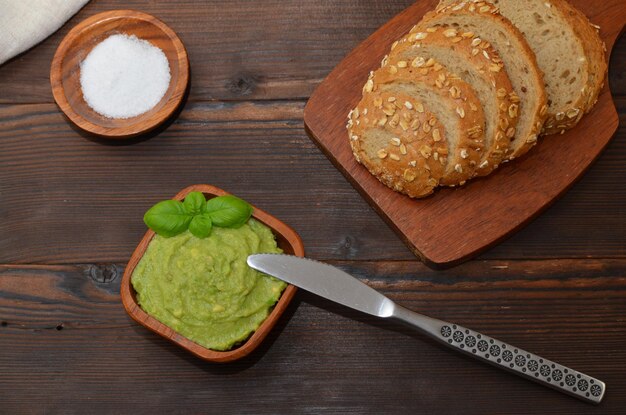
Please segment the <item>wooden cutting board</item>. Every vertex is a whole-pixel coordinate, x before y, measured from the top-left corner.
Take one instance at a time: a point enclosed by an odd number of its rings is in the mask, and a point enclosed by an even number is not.
[[[431,197],[415,201],[385,187],[353,158],[346,131],[347,114],[360,101],[362,88],[370,71],[376,69],[392,43],[404,34],[437,4],[437,0],[425,0],[417,2],[388,22],[350,53],[329,75],[313,94],[304,111],[305,126],[313,140],[334,164],[419,257],[428,265],[434,267],[451,266],[468,259],[499,242],[529,222],[565,192],[590,166],[606,146],[617,129],[619,121],[607,82],[593,111],[584,117],[577,127],[561,135],[545,137],[527,156],[504,166],[488,177],[470,181],[466,186],[456,189],[440,189]],[[571,0],[572,4],[584,12],[593,23],[601,26],[600,33],[610,53],[626,22],[626,3],[622,0]]]

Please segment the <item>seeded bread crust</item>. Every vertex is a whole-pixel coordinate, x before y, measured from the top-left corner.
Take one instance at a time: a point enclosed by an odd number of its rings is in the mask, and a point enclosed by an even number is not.
[[[348,126],[351,146],[356,159],[384,184],[394,190],[405,194],[413,198],[420,198],[430,195],[439,184],[445,168],[439,157],[447,157],[447,145],[444,128],[434,116],[418,101],[406,94],[375,91],[377,92],[365,92],[363,98],[349,116]],[[401,119],[410,125],[406,132],[400,124]],[[397,121],[393,120],[397,113]],[[439,132],[433,135],[435,129]]]
[[[580,62],[587,66],[588,79],[571,109],[550,116],[544,126],[543,134],[561,133],[565,130],[573,127],[579,122],[583,115],[591,111],[598,99],[599,94],[603,87],[607,72],[607,66],[605,53],[606,47],[599,35],[600,27],[592,24],[584,14],[564,0],[551,0],[552,7],[559,11],[581,41],[585,54],[585,62]]]
[[[428,27],[422,31],[416,25],[408,35],[398,41],[391,50],[390,57],[412,61],[419,56],[425,58],[416,62],[418,67],[423,65],[428,58],[433,57],[436,61],[439,56],[433,56],[429,49],[435,48],[434,54],[439,55],[444,53],[463,65],[471,75],[463,70],[451,69],[466,82],[482,93],[477,94],[483,105],[487,124],[486,131],[490,136],[486,136],[486,146],[476,171],[478,176],[486,176],[498,167],[509,151],[510,143],[515,134],[518,117],[516,109],[521,101],[514,91],[507,73],[501,60],[495,49],[483,41],[472,32],[462,32],[448,26],[438,26]],[[454,97],[460,92],[455,88],[449,88],[449,94]],[[490,114],[487,110],[487,103],[497,112]],[[472,85],[472,76],[482,81]],[[479,89],[487,85],[487,90]]]
[[[471,86],[452,74],[448,70],[433,59],[429,59],[420,67],[415,66],[413,62],[388,58],[383,60],[381,68],[375,72],[370,80],[373,88],[385,91],[402,92],[412,96],[416,94],[416,90],[426,91],[439,97],[445,104],[446,114],[441,114],[436,110],[435,103],[424,101],[424,105],[428,106],[446,128],[447,134],[449,155],[444,161],[446,168],[445,173],[440,182],[443,186],[452,186],[463,185],[468,180],[474,177],[484,148],[484,136],[485,120],[482,107]],[[455,122],[454,126],[447,126],[442,116],[448,117]],[[453,86],[460,92],[453,97],[448,92]],[[454,129],[459,133],[456,137],[452,136]],[[452,141],[455,145],[451,146]]]
[[[562,133],[576,125],[585,113],[589,112],[597,100],[599,92],[602,88],[607,68],[604,53],[604,46],[596,30],[584,15],[564,0],[538,0],[534,2],[515,0],[488,0],[500,9],[500,13],[509,19],[524,33],[531,46],[537,55],[540,68],[550,75],[559,70],[564,73],[556,81],[554,76],[546,78],[549,102],[548,115],[541,134]],[[565,32],[560,37],[568,40],[566,53],[573,56],[570,65],[557,67],[555,63],[559,57],[553,54],[544,41],[544,34],[538,35],[544,28],[546,32],[559,30]],[[570,79],[579,86],[576,93],[571,93]],[[439,7],[451,4],[456,0],[440,0]],[[546,23],[552,21],[552,29],[547,29]],[[543,23],[542,25],[535,24],[533,18]],[[467,0],[473,2],[480,0]]]
[[[459,25],[457,21],[464,18],[478,17],[498,27],[507,34],[507,42],[510,44],[514,43],[519,52],[519,56],[526,62],[529,71],[527,80],[531,82],[534,90],[535,105],[531,107],[529,103],[523,99],[523,91],[517,90],[515,81],[511,78],[515,92],[522,100],[514,112],[520,112],[520,107],[528,115],[525,121],[520,115],[515,136],[511,144],[511,149],[507,158],[512,160],[523,155],[531,149],[536,143],[547,115],[547,101],[542,73],[538,68],[535,55],[522,34],[510,21],[498,13],[498,8],[487,2],[475,0],[476,1],[464,1],[439,7],[435,11],[427,13],[417,27],[419,31],[437,25]],[[476,27],[475,35],[490,43],[499,53],[506,66],[508,52],[501,50],[498,46],[498,39],[494,39]]]

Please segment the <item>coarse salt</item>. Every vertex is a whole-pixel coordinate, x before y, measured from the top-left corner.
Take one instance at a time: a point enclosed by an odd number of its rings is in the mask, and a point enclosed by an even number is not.
[[[94,47],[81,64],[80,82],[85,102],[95,111],[106,117],[124,119],[134,117],[144,113],[156,106],[163,97],[168,89],[171,77],[168,60],[162,50],[145,40],[124,34],[113,34]]]

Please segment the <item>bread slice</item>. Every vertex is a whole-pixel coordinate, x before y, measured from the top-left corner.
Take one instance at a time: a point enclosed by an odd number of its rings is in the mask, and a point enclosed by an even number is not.
[[[505,159],[516,130],[518,115],[509,111],[512,105],[519,105],[520,100],[514,90],[501,60],[494,48],[490,46],[480,50],[474,47],[483,42],[472,32],[461,32],[450,26],[435,26],[425,28],[424,32],[415,30],[400,40],[389,56],[412,61],[419,56],[426,60],[433,58],[473,87],[482,105],[486,118],[485,147],[476,172],[478,176],[485,176],[495,169]],[[454,87],[448,91],[452,95],[459,93]]]
[[[582,42],[584,56],[579,56],[576,62],[586,64],[588,75],[587,82],[583,86],[579,96],[574,95],[574,102],[577,98],[579,103],[575,103],[561,114],[556,114],[554,118],[549,118],[544,127],[544,133],[549,134],[560,132],[577,124],[582,117],[582,113],[588,113],[593,108],[604,85],[608,68],[605,54],[606,48],[599,35],[599,27],[592,24],[584,14],[564,0],[551,0],[552,8],[562,13],[565,19],[573,29],[575,33]]]
[[[511,150],[507,158],[511,160],[524,154],[535,145],[547,114],[547,101],[542,73],[537,66],[535,56],[520,31],[508,20],[499,14],[496,7],[488,3],[463,1],[437,9],[426,14],[415,30],[422,31],[433,26],[452,26],[463,32],[472,32],[482,41],[474,47],[481,54],[493,62],[492,58],[485,49],[491,46],[498,52],[511,81],[514,90],[521,102],[517,104],[512,104],[508,109],[512,115],[519,114],[518,122],[515,136],[511,144]]]
[[[564,0],[490,0],[493,5],[499,8],[499,12],[508,19],[523,33],[536,56],[539,68],[543,71],[548,99],[548,114],[543,133],[548,134],[564,131],[576,125],[585,113],[589,111],[597,99],[598,94],[602,87],[606,71],[606,61],[604,56],[603,45],[596,31],[584,15]],[[454,1],[442,0],[440,6],[454,3]],[[470,0],[477,5],[480,0]]]
[[[448,152],[447,157],[438,157],[446,168],[439,184],[447,186],[461,185],[474,176],[484,149],[484,138],[485,120],[483,110],[479,100],[470,86],[433,59],[425,60],[419,57],[411,61],[387,58],[383,60],[382,67],[376,71],[366,85],[366,89],[380,90],[384,92],[403,93],[415,98],[428,107],[445,129]],[[454,87],[458,92],[454,96],[450,95],[449,90]]]
[[[443,176],[445,167],[438,156],[445,157],[448,151],[444,128],[430,111],[419,101],[404,93],[373,91],[364,93],[363,98],[349,116],[348,127],[351,146],[356,159],[384,184],[394,190],[415,198],[425,197],[432,193]]]

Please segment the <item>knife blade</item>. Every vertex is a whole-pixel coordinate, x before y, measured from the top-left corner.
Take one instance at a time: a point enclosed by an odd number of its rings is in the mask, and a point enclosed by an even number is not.
[[[327,264],[309,259],[292,256],[276,254],[257,254],[248,256],[247,262],[249,266],[259,271],[277,278],[303,289],[343,305],[374,316],[383,317],[390,317],[393,310],[393,302],[377,291],[341,270]]]
[[[599,404],[604,397],[606,386],[602,381],[557,363],[462,326],[429,317],[404,308],[349,274],[333,266],[309,259],[279,254],[254,254],[247,258],[248,265],[252,268],[340,304],[377,317],[394,319],[413,327],[443,344],[457,351],[546,386],[593,404]]]

